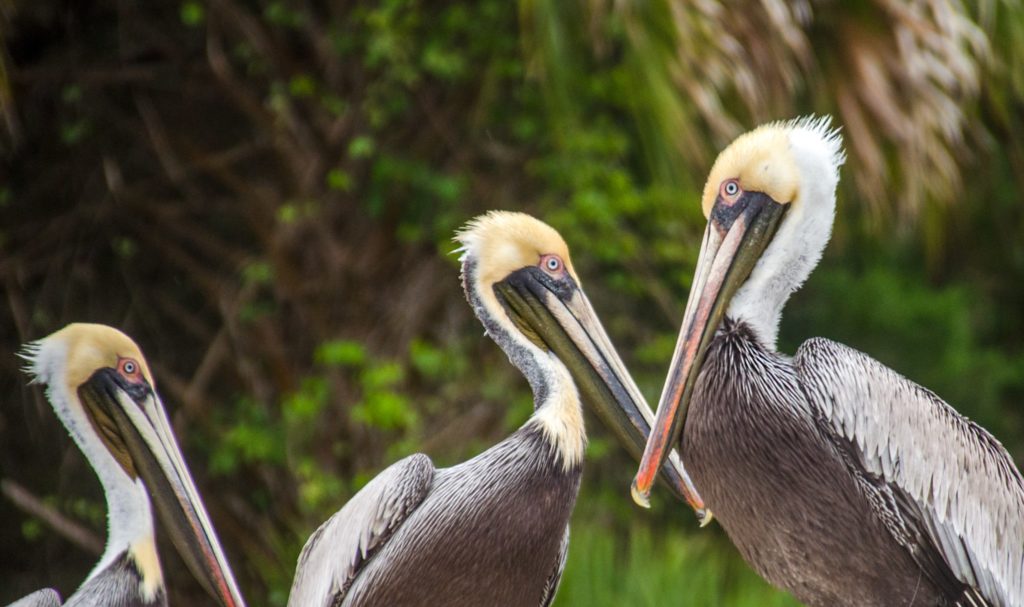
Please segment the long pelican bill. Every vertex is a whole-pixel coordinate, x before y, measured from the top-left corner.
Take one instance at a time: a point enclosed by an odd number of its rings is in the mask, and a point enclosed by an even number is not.
[[[244,603],[205,509],[173,435],[164,409],[157,394],[147,385],[128,382],[112,369],[101,368],[79,387],[79,395],[94,426],[114,456],[128,472],[142,478],[159,515],[178,551],[191,571],[207,592],[225,607],[244,607]]]
[[[656,472],[663,464],[672,446],[678,445],[691,396],[707,349],[736,291],[746,280],[777,230],[782,217],[788,207],[759,192],[747,192],[731,203],[719,198],[711,210],[680,332],[658,407],[653,429],[647,442],[631,491],[634,501],[644,507],[649,507],[649,496]]]
[[[606,426],[611,429],[634,459],[639,459],[651,428],[652,415],[642,395],[617,353],[586,296],[571,277],[556,281],[536,267],[527,267],[513,273],[494,286],[495,294],[502,300],[519,329],[535,343],[553,352],[569,369],[584,401],[590,404]],[[669,455],[669,464],[662,469],[661,476],[675,495],[686,501],[695,512],[702,525],[709,523],[711,516],[683,467],[680,458],[674,452]]]

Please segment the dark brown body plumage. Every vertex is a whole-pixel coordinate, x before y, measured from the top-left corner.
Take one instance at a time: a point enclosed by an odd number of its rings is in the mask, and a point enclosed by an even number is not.
[[[848,606],[947,605],[954,601],[929,580],[886,526],[864,486],[871,481],[851,468],[840,446],[825,436],[815,421],[816,411],[805,397],[790,360],[761,346],[747,326],[727,319],[710,346],[695,389],[682,440],[683,459],[700,493],[746,561],[769,582],[788,591],[810,606]]]
[[[437,470],[429,494],[378,553],[371,557],[340,605],[349,606],[421,606],[476,607],[486,605],[537,607],[550,601],[562,570],[568,524],[577,496],[582,468],[576,465],[564,469],[560,456],[538,428],[529,424],[477,457],[451,468]]]

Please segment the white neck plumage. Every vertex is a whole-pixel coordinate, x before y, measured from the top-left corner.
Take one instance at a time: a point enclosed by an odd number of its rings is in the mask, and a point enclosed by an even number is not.
[[[559,454],[564,471],[581,465],[584,457],[586,445],[586,436],[580,397],[574,381],[565,365],[551,353],[545,353],[548,367],[544,374],[546,387],[543,401],[537,407],[529,422],[538,426]]]
[[[64,373],[46,365],[61,364],[63,352],[44,352],[33,361],[32,373],[47,383],[46,394],[55,412],[95,471],[103,487],[107,503],[108,532],[105,550],[100,560],[86,579],[94,577],[126,552],[135,559],[143,578],[140,582],[142,595],[150,600],[163,585],[162,573],[157,556],[150,500],[141,478],[132,479],[110,453],[94,430],[80,401],[60,379]]]
[[[838,166],[844,161],[837,147],[822,148],[831,142],[798,130],[790,133],[792,149],[801,177],[799,195],[790,205],[775,236],[767,247],[746,281],[736,293],[727,310],[727,317],[744,322],[753,329],[764,347],[776,350],[779,323],[783,307],[792,293],[800,287],[817,265],[830,238],[835,209],[835,191],[838,180]]]

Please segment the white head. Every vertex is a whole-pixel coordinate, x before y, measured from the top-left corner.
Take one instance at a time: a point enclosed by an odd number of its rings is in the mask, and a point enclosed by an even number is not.
[[[631,454],[639,458],[653,415],[611,343],[583,291],[572,264],[566,244],[556,230],[527,214],[507,212],[492,212],[470,221],[456,237],[461,244],[463,285],[468,300],[490,336],[526,376],[534,391],[536,410],[531,421],[543,430],[561,455],[565,466],[582,463],[585,439],[580,401],[587,402]],[[703,506],[677,458],[664,467],[664,475],[672,490],[702,514]]]
[[[538,331],[545,332],[535,315],[531,324],[524,309],[517,311],[512,305],[525,301],[524,296],[547,305],[545,287],[549,285],[578,285],[578,279],[572,267],[567,244],[553,228],[526,214],[496,211],[475,218],[457,234],[456,239],[461,245],[462,279],[467,299],[489,335],[505,352],[509,359],[526,377],[533,390],[536,410],[533,419],[550,438],[566,467],[581,464],[585,446],[585,437],[579,393],[568,368],[550,348]],[[537,290],[517,288],[535,284],[542,287]]]
[[[668,447],[678,441],[689,400],[708,346],[725,314],[750,326],[763,346],[774,350],[782,308],[792,293],[801,286],[817,264],[829,239],[834,216],[838,170],[845,158],[839,133],[830,127],[830,118],[805,118],[765,125],[739,137],[718,156],[703,191],[702,208],[708,220],[687,307],[650,440],[634,484],[634,499],[644,503],[658,467],[667,455]]]
[[[45,385],[48,399],[56,413],[99,477],[107,498],[108,534],[106,551],[89,577],[96,575],[124,552],[132,552],[134,547],[144,549],[146,556],[139,555],[144,595],[150,597],[163,587],[162,572],[156,556],[153,524],[150,502],[146,489],[123,442],[117,439],[114,432],[100,432],[108,420],[99,409],[91,417],[79,395],[78,389],[100,368],[123,369],[127,364],[130,375],[152,384],[151,376],[139,349],[128,337],[112,328],[87,324],[72,324],[46,338],[27,345],[22,354],[28,363],[26,371],[33,376],[32,382]]]
[[[749,323],[765,346],[774,349],[782,309],[789,296],[802,285],[818,262],[830,237],[834,216],[839,170],[845,159],[838,130],[830,128],[830,117],[808,118],[767,124],[741,136],[720,154],[706,183],[702,202],[705,216],[710,218],[712,210],[730,179],[744,192],[760,192],[787,208],[779,226],[745,282],[740,286],[729,305],[726,316]]]
[[[125,334],[108,326],[76,323],[25,347],[23,354],[34,383],[45,384],[47,397],[57,414],[98,475],[106,493],[108,511],[108,534],[106,551],[89,577],[99,574],[116,559],[125,554],[134,561],[140,576],[140,597],[152,601],[164,586],[155,544],[151,500],[155,503],[174,543],[197,579],[226,607],[244,606],[205,510],[179,450],[147,364],[138,346]]]

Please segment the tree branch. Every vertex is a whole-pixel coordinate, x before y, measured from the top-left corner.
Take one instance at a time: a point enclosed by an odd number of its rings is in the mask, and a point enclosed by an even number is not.
[[[79,523],[67,517],[54,508],[46,504],[27,489],[11,479],[0,479],[0,492],[5,496],[17,507],[29,515],[38,519],[45,523],[61,536],[88,553],[98,556],[102,554],[104,549],[104,541],[93,532]]]

